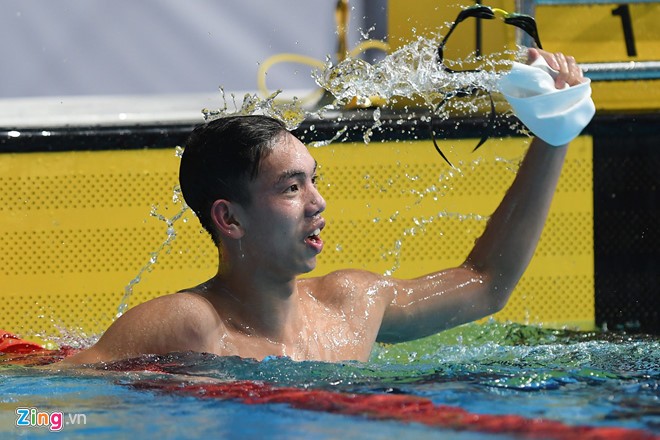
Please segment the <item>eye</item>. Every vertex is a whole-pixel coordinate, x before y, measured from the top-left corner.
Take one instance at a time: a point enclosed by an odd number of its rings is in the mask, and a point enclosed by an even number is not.
[[[318,176],[316,175],[314,175],[311,180],[313,185],[316,187],[318,182]]]
[[[298,191],[299,187],[298,184],[294,184],[287,187],[286,192],[294,192]]]

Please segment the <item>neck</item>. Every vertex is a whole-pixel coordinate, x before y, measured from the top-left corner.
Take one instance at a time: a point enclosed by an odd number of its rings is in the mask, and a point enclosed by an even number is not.
[[[286,343],[287,333],[292,330],[291,322],[296,318],[298,311],[298,295],[296,278],[284,279],[276,279],[263,274],[263,271],[255,270],[244,265],[221,264],[215,277],[207,282],[207,291],[210,297],[217,301],[219,312],[227,324],[237,330],[247,334],[263,337],[278,343]]]

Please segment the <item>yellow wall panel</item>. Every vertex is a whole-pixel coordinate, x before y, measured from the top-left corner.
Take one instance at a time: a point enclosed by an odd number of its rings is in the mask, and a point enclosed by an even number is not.
[[[580,62],[589,62],[645,61],[660,60],[660,27],[657,22],[660,18],[660,2],[658,3],[634,4],[628,5],[637,56],[630,56],[627,51],[621,17],[612,13],[620,4],[549,6],[537,6],[535,15],[543,45],[553,51],[560,51],[573,54]]]

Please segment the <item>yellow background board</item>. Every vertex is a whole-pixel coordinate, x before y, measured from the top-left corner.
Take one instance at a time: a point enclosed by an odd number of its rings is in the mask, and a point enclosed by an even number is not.
[[[157,252],[168,236],[168,224],[150,213],[154,210],[165,218],[173,218],[182,206],[173,200],[179,161],[173,150],[116,151],[2,154],[0,161],[0,272],[2,302],[0,328],[47,340],[58,336],[61,328],[68,337],[98,335],[112,322],[128,284],[139,276],[128,305],[200,283],[214,274],[218,263],[215,247],[190,211],[172,226],[177,236],[170,245]],[[429,141],[358,144],[336,144],[310,150],[320,164],[320,188],[328,203],[327,226],[322,235],[326,243],[314,276],[339,268],[356,267],[407,278],[460,264],[485,226],[488,218],[512,181],[528,139],[489,140],[477,153],[470,153],[477,140],[442,141],[441,146],[459,168],[454,170],[445,165]],[[580,137],[571,145],[553,206],[534,259],[506,308],[495,318],[522,322],[592,326],[594,321],[593,262],[592,145],[590,137]],[[153,258],[157,264],[143,270]]]
[[[579,63],[650,61],[660,61],[660,2],[628,5],[637,56],[628,56],[621,16],[611,14],[620,4],[541,6],[535,8],[535,16],[541,41],[546,50],[573,55]],[[418,36],[429,36],[436,33],[445,35],[449,27],[445,23],[454,21],[462,7],[473,6],[476,2],[464,1],[447,4],[431,0],[388,0],[388,39],[394,49],[400,47]],[[660,80],[638,80],[596,82],[592,83],[593,99],[599,111],[647,111],[660,108]],[[506,25],[500,20],[481,20],[482,30],[482,54],[489,54],[516,49],[516,27]],[[445,50],[445,59],[461,59],[474,51],[476,46],[476,19],[468,18],[456,28]],[[514,1],[495,0],[482,4],[512,12],[516,11]]]
[[[542,42],[550,50],[573,54],[578,61],[587,63],[602,62],[645,61],[660,61],[660,28],[658,22],[660,18],[660,2],[656,3],[632,4],[628,5],[633,35],[637,56],[628,56],[621,16],[612,14],[620,5],[619,3],[592,5],[537,6],[535,14]]]

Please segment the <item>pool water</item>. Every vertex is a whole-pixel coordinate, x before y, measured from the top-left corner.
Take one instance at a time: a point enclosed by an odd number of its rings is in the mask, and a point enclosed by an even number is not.
[[[477,424],[440,425],[419,423],[402,411],[394,417],[387,410],[387,400],[432,402],[437,408],[451,408],[480,416],[518,416],[522,419],[560,422],[563,427],[616,427],[622,438],[660,438],[660,341],[659,337],[605,332],[579,332],[513,324],[472,324],[411,343],[376,347],[368,363],[295,362],[283,357],[260,361],[195,353],[178,353],[166,356],[147,356],[133,360],[72,371],[63,371],[14,365],[7,356],[0,355],[0,438],[53,435],[46,426],[16,426],[16,408],[34,408],[42,412],[63,412],[62,434],[69,438],[116,438],[132,436],[152,438],[259,438],[314,439],[354,438],[367,439],[414,438],[521,438],[520,432],[496,429],[497,435]],[[369,403],[357,410],[340,407],[349,396],[371,402],[383,398],[383,402]],[[568,429],[555,438],[586,438]],[[236,398],[234,383],[249,391]],[[213,392],[209,386],[222,388]]]

